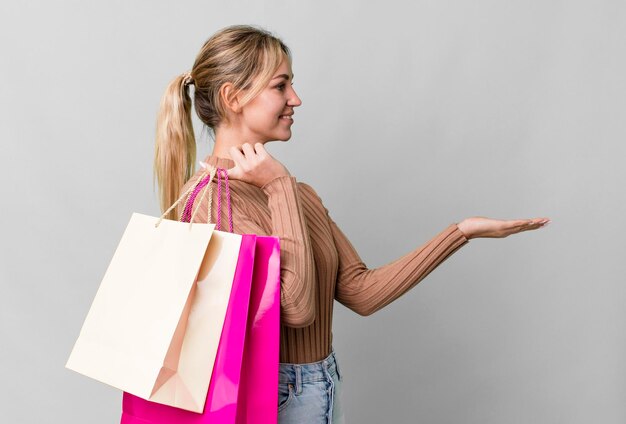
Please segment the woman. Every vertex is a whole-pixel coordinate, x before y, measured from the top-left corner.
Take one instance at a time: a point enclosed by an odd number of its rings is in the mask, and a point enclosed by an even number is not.
[[[518,232],[540,228],[550,221],[546,218],[506,221],[474,217],[450,225],[424,245],[387,265],[371,270],[366,267],[349,241],[337,226],[312,187],[296,180],[284,166],[265,151],[265,142],[290,140],[294,111],[302,103],[294,90],[290,50],[281,40],[261,28],[240,25],[224,28],[212,36],[201,49],[190,72],[178,76],[170,83],[162,100],[158,117],[155,168],[160,191],[161,208],[164,212],[183,192],[196,182],[202,171],[195,172],[195,143],[191,117],[190,85],[194,86],[193,104],[199,119],[215,133],[214,151],[203,162],[213,166],[227,169],[230,184],[234,232],[279,236],[281,246],[281,330],[279,392],[279,423],[323,423],[344,421],[340,401],[342,374],[332,349],[332,325],[334,299],[361,315],[370,315],[404,294],[470,239],[480,237],[504,237]],[[195,222],[206,222],[209,212],[214,223],[217,216],[217,190],[213,190],[212,210],[208,212],[208,202],[200,205]],[[167,216],[175,220],[181,213],[180,209]],[[226,216],[226,202],[222,202],[222,216]]]

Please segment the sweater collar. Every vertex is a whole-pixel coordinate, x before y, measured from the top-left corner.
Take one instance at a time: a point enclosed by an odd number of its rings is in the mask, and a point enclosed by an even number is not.
[[[235,163],[232,159],[210,155],[207,155],[203,161],[205,163],[214,167],[218,168],[229,169],[235,167]]]

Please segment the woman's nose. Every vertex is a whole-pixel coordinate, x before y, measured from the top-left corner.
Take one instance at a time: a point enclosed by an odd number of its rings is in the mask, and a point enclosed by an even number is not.
[[[292,86],[291,95],[289,101],[290,105],[296,107],[296,106],[300,106],[302,103],[301,99],[300,99],[295,90]]]

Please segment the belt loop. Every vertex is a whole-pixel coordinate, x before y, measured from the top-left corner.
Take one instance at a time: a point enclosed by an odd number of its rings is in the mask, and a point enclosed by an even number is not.
[[[295,368],[296,386],[296,395],[300,395],[302,391],[302,373],[301,368],[298,364],[293,367]]]

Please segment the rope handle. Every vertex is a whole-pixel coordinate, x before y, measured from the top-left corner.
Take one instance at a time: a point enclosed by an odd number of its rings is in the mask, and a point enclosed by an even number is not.
[[[230,192],[227,170],[223,168],[217,168],[218,182],[218,214],[216,227],[219,231],[221,227],[221,201],[222,179],[221,175],[223,172],[225,182],[227,201],[227,206],[229,222],[229,232],[233,232],[233,227],[232,212]]]
[[[192,186],[175,201],[167,210],[163,213],[155,224],[155,227],[158,227],[166,215],[178,205],[182,200],[186,198],[197,188],[197,183],[196,186]],[[207,167],[204,172],[200,175],[199,179],[200,183],[204,177],[213,173],[214,169],[209,167]]]
[[[208,206],[207,223],[210,223],[212,207],[212,197],[213,189],[211,183],[217,173],[218,179],[218,202],[217,221],[216,228],[219,230],[221,226],[221,203],[222,181],[222,173],[224,176],[226,190],[229,225],[229,231],[233,233],[233,224],[231,200],[227,170],[223,168],[216,168],[210,165],[207,165],[204,172],[199,176],[198,181],[177,199],[160,217],[154,227],[158,227],[166,215],[180,203],[185,198],[185,206],[182,211],[178,221],[190,223],[190,228],[202,202],[208,193]],[[194,211],[193,205],[199,192],[202,191],[201,197]]]
[[[221,209],[222,187],[222,174],[224,174],[224,180],[226,188],[226,194],[228,205],[229,231],[233,233],[233,224],[231,200],[229,183],[228,179],[227,170],[222,168],[213,168],[210,175],[199,178],[193,189],[187,198],[185,206],[180,217],[180,221],[192,223],[204,199],[208,195],[208,208],[207,223],[210,223],[210,219],[212,208],[212,198],[213,188],[211,183],[216,173],[218,177],[218,195],[217,220],[216,229],[220,230],[221,226]],[[202,191],[198,204],[192,214],[192,209],[197,195]]]
[[[202,176],[200,177],[195,185],[193,190],[187,198],[185,206],[178,221],[192,223],[202,202],[207,194],[207,190],[203,191],[198,205],[192,213],[193,204],[197,195],[204,187],[208,186],[208,207],[210,212],[212,205],[212,187],[210,183],[213,179],[217,170],[212,167],[208,176],[203,178]],[[211,222],[210,221],[209,217],[207,217],[207,223]]]

